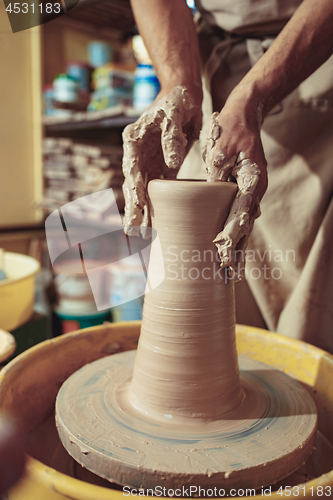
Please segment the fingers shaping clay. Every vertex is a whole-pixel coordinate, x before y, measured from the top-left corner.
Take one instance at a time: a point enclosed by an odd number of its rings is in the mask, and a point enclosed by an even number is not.
[[[204,155],[204,159],[207,166],[207,182],[214,182],[219,181],[226,182],[231,175],[238,183],[238,192],[234,200],[223,230],[218,233],[214,240],[219,252],[222,267],[230,267],[229,276],[236,281],[240,281],[244,278],[245,268],[245,251],[254,221],[260,215],[259,202],[251,212],[253,205],[253,195],[259,181],[260,171],[257,164],[246,158],[245,153],[241,152],[238,157],[234,156],[229,158],[222,152],[216,152],[216,144],[221,134],[221,128],[218,121],[218,113],[214,113],[211,118],[210,123],[210,130]]]
[[[227,271],[221,268],[213,238],[226,219],[238,186],[232,183],[218,183],[154,180],[148,186],[153,227],[158,233],[152,244],[140,339],[137,350],[112,355],[86,365],[65,381],[58,395],[56,405],[56,421],[61,441],[70,454],[89,470],[111,481],[136,488],[196,486],[224,488],[227,493],[232,488],[258,488],[273,483],[295,471],[313,450],[317,419],[316,407],[306,389],[281,372],[254,360],[237,356],[235,336],[234,283],[228,278]]]
[[[139,235],[140,226],[142,222],[142,212],[145,208],[145,217],[142,225],[149,225],[149,214],[146,195],[147,187],[150,180],[161,178],[175,178],[185,157],[188,139],[183,129],[191,123],[191,143],[199,137],[201,126],[201,109],[195,104],[188,90],[184,87],[178,85],[172,93],[163,97],[150,106],[135,123],[127,126],[123,133],[123,171],[125,178],[123,186],[125,201],[125,209],[124,226],[126,234]]]

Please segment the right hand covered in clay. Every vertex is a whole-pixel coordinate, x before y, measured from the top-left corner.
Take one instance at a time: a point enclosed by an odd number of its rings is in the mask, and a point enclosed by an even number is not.
[[[238,191],[232,205],[225,225],[214,241],[218,249],[221,261],[221,267],[229,267],[229,276],[236,281],[241,281],[245,275],[245,251],[254,221],[260,214],[259,203],[267,188],[267,177],[266,162],[260,136],[261,119],[260,114],[260,105],[248,106],[239,97],[238,89],[236,88],[227,101],[221,112],[212,114],[210,125],[210,129],[204,156],[208,177],[207,182],[227,181],[230,176],[238,183]]]
[[[125,179],[123,186],[125,201],[125,215],[123,223],[126,235],[138,235],[140,231],[140,226],[146,227],[150,224],[149,207],[147,201],[147,185],[150,180],[160,178],[175,178],[184,159],[194,141],[198,139],[202,122],[201,102],[200,98],[196,99],[193,93],[183,86],[177,86],[170,90],[161,92],[155,101],[134,124],[127,125],[123,133],[123,145],[124,149],[123,168]]]

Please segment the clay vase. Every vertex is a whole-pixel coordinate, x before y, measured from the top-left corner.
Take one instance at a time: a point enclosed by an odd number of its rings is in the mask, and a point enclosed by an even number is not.
[[[155,180],[150,182],[148,188],[152,225],[157,232],[157,237],[152,245],[147,281],[148,286],[159,274],[166,273],[161,285],[145,294],[141,332],[128,398],[135,408],[149,416],[164,417],[170,422],[178,416],[195,417],[214,420],[233,409],[241,402],[242,394],[240,389],[238,363],[235,339],[235,317],[234,284],[228,277],[227,270],[221,269],[216,248],[212,242],[224,224],[237,189],[234,183],[208,183],[203,181]],[[159,243],[162,249],[163,259],[161,255]]]

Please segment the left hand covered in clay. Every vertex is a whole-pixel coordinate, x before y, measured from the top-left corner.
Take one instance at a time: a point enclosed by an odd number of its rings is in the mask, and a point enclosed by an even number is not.
[[[150,225],[149,205],[147,197],[147,186],[150,180],[161,178],[175,178],[182,163],[193,142],[198,139],[202,121],[201,100],[190,89],[183,86],[176,87],[162,91],[153,103],[134,124],[127,125],[123,133],[124,152],[123,161],[123,171],[125,178],[123,188],[125,200],[125,216],[123,222],[125,233],[129,235],[139,235],[141,225],[141,233],[145,238],[145,228]]]
[[[238,191],[231,207],[229,215],[223,229],[216,237],[214,241],[218,249],[221,261],[221,267],[230,267],[229,276],[238,282],[244,278],[245,270],[245,251],[254,221],[260,214],[259,203],[267,188],[267,179],[266,162],[260,136],[260,108],[244,109],[240,104],[238,99],[231,94],[226,104],[220,113],[214,113],[211,118],[210,127],[204,158],[208,175],[207,182],[226,181],[231,176],[235,179],[238,185]]]

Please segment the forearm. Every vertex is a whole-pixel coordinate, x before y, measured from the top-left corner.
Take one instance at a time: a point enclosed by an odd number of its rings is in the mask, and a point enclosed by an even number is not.
[[[304,0],[293,16],[265,54],[247,74],[236,88],[230,97],[230,102],[237,101],[242,101],[249,111],[258,110],[259,126],[269,111],[317,69],[320,65],[326,61],[333,51],[333,38],[332,34],[333,18],[333,0]]]
[[[167,93],[170,88],[181,85],[191,90],[196,100],[200,102],[202,98],[199,51],[197,38],[191,12],[187,6],[185,0],[130,0],[140,35],[142,36],[152,61],[163,91]]]

